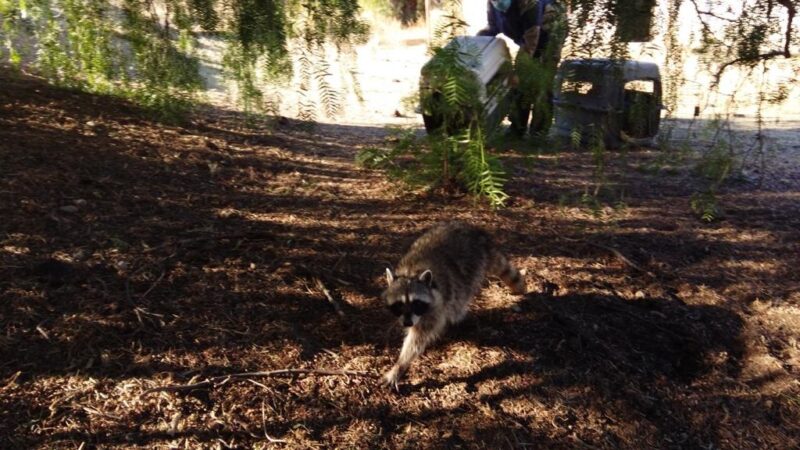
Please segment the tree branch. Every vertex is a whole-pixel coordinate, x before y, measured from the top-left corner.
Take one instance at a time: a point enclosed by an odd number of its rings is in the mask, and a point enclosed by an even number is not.
[[[778,4],[782,5],[787,9],[788,13],[788,17],[786,29],[785,34],[784,46],[784,50],[783,55],[787,58],[791,57],[790,48],[792,37],[792,24],[797,12],[797,8],[792,0],[776,0]]]
[[[756,55],[755,57],[741,57],[730,60],[723,63],[714,74],[714,80],[711,87],[717,86],[724,71],[731,66],[739,64],[743,62],[759,62],[782,56],[789,59],[792,55],[791,48],[793,36],[793,23],[797,13],[796,0],[768,0],[767,18],[771,17],[774,2],[786,8],[788,14],[782,49],[770,51]],[[704,19],[704,17],[711,17],[715,19],[726,21],[730,23],[736,23],[737,19],[730,18],[721,16],[711,11],[702,10],[696,0],[690,0],[694,8],[701,25],[705,33],[714,37],[711,26]]]
[[[710,11],[704,11],[700,9],[698,4],[696,0],[691,0],[692,4],[693,4],[698,16],[707,16],[733,23],[737,21],[731,18],[723,17],[714,13]]]
[[[765,61],[780,56],[786,56],[784,50],[777,50],[757,55],[754,59],[750,57],[746,58],[736,58],[726,62],[721,65],[714,75],[714,80],[711,86],[715,87],[718,85],[723,73],[728,67],[746,61]]]
[[[713,36],[713,32],[708,24],[703,18],[704,15],[711,15],[711,14],[707,12],[701,11],[699,6],[696,0],[691,0],[691,4],[692,3],[696,12],[701,25],[706,33]],[[726,20],[730,20],[728,19],[719,17],[713,14],[712,16],[719,19]]]

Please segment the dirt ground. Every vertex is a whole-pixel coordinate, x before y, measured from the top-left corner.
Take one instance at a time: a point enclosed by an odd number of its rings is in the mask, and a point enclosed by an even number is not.
[[[289,120],[270,131],[243,128],[236,115],[210,110],[181,128],[151,122],[136,108],[118,100],[61,90],[0,70],[0,448],[542,448],[787,449],[800,447],[800,170],[785,157],[760,186],[750,178],[727,185],[721,198],[725,213],[721,220],[706,225],[693,215],[688,203],[696,181],[686,163],[654,167],[662,153],[643,149],[609,154],[609,186],[618,194],[594,212],[579,200],[592,183],[592,156],[578,150],[533,154],[508,149],[510,207],[494,212],[466,197],[407,190],[380,172],[356,167],[354,153],[365,146],[391,145],[382,127],[321,124],[309,131]],[[413,366],[399,394],[381,387],[376,377],[393,364],[402,335],[379,300],[385,267],[395,263],[412,240],[433,223],[459,218],[485,226],[528,276],[529,295],[516,297],[491,280],[462,324],[454,328]],[[233,373],[287,368],[363,371],[366,375],[296,375],[237,380],[188,391],[144,393],[148,388],[193,382]],[[341,315],[327,299],[323,287],[341,308]]]

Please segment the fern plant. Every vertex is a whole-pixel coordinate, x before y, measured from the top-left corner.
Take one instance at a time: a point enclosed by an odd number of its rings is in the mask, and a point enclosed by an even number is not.
[[[439,129],[451,133],[467,128],[472,120],[480,116],[482,107],[479,93],[480,87],[471,72],[464,67],[462,61],[462,48],[454,41],[452,45],[433,49],[431,59],[422,69],[422,76],[426,80],[425,85],[420,90],[420,103],[422,107],[423,117],[430,121],[429,128]]]
[[[490,153],[487,143],[487,125],[480,93],[482,88],[472,73],[465,67],[464,60],[475,56],[469,54],[469,49],[460,47],[457,40],[445,46],[432,49],[430,62],[423,68],[423,77],[426,81],[421,90],[419,99],[428,128],[432,130],[425,139],[414,139],[410,145],[408,141],[400,141],[394,149],[386,151],[370,149],[360,153],[356,160],[365,165],[387,169],[391,175],[398,176],[407,182],[448,189],[459,187],[478,197],[487,199],[491,207],[502,207],[509,198],[503,189],[506,180],[504,170],[498,158]],[[458,29],[457,24],[443,29]]]
[[[503,189],[506,179],[502,165],[497,157],[489,152],[486,138],[493,132],[485,114],[481,93],[482,87],[468,68],[471,59],[476,58],[471,49],[460,45],[455,36],[462,34],[466,24],[452,11],[437,28],[434,37],[434,42],[441,45],[431,48],[431,59],[423,69],[423,77],[426,81],[424,88],[420,89],[420,102],[427,127],[432,130],[417,156],[419,164],[416,170],[427,178],[430,184],[461,186],[473,195],[487,199],[492,207],[502,207],[509,198]]]
[[[462,173],[466,185],[470,192],[475,195],[486,197],[493,207],[503,206],[509,197],[503,189],[506,180],[504,170],[497,157],[488,153],[486,147],[486,140],[480,126],[475,126],[473,130],[473,135],[468,137],[464,152],[464,169]]]

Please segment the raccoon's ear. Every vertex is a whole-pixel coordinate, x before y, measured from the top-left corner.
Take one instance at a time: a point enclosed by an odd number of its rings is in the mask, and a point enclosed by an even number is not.
[[[435,286],[433,280],[433,276],[432,272],[429,268],[428,270],[426,270],[419,276],[419,280],[425,284],[429,287],[432,288]]]
[[[391,285],[393,282],[395,277],[394,276],[391,269],[387,267],[386,270],[385,276],[386,276],[387,285]]]

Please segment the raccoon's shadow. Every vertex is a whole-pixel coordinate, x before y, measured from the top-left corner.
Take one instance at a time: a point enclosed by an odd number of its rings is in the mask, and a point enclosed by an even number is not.
[[[713,367],[727,371],[733,376],[739,371],[744,346],[741,338],[742,320],[730,311],[710,305],[691,306],[672,298],[649,298],[630,300],[614,296],[572,294],[556,297],[534,293],[521,297],[514,308],[473,310],[464,322],[451,328],[445,343],[450,340],[472,341],[481,348],[493,347],[511,350],[518,355],[528,355],[524,363],[519,358],[487,367],[471,375],[451,377],[441,384],[433,380],[422,384],[430,387],[465,381],[469,390],[484,381],[533,372],[541,379],[561,380],[588,373],[598,377],[637,379],[647,382],[658,379],[687,383],[709,371]],[[724,362],[710,356],[725,354]]]

